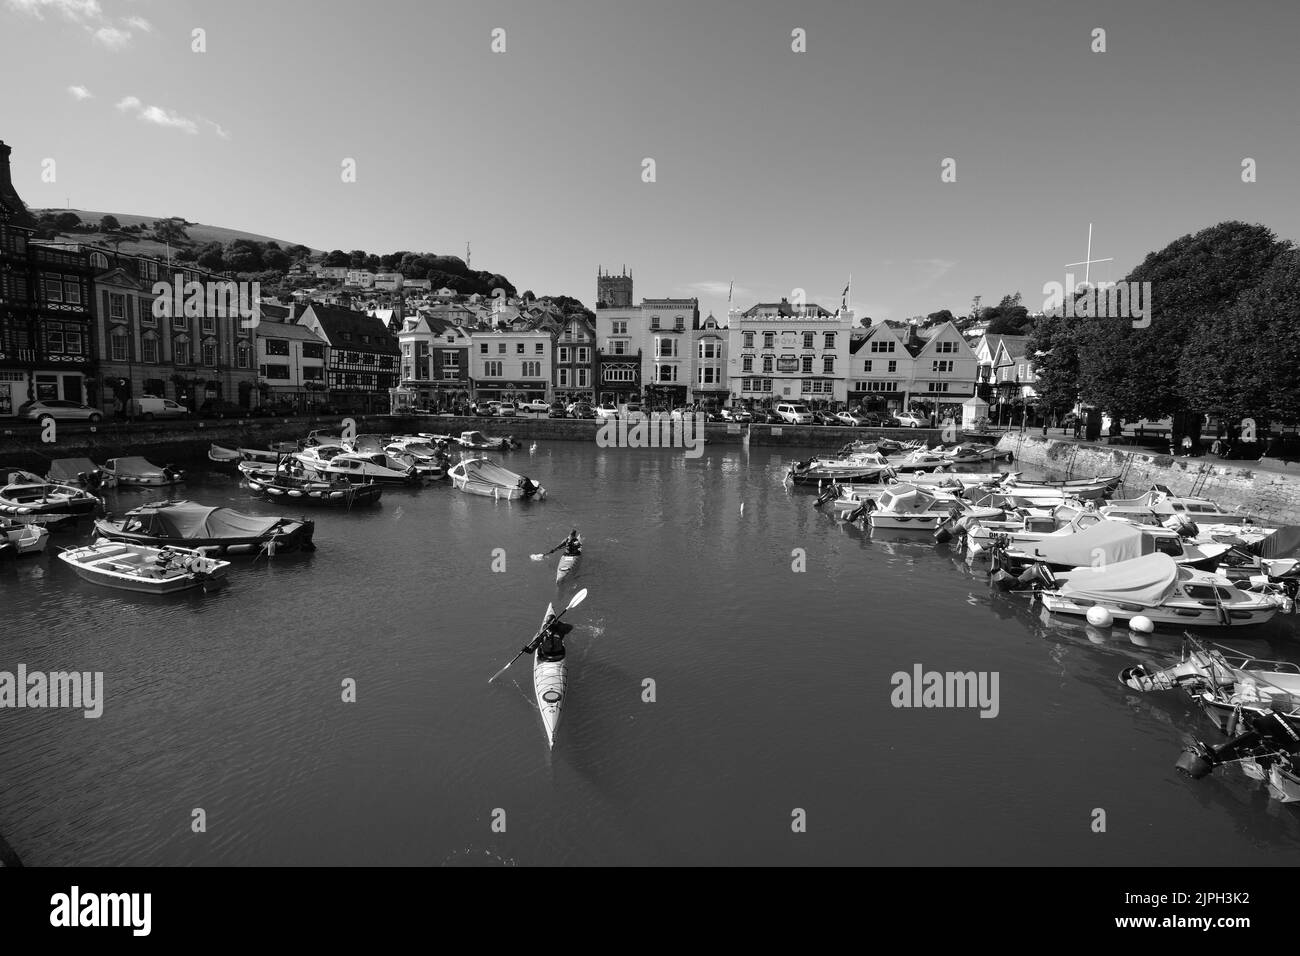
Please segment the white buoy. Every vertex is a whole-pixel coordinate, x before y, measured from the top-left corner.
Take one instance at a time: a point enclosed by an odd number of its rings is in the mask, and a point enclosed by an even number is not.
[[[1150,618],[1144,615],[1138,615],[1130,620],[1130,629],[1136,632],[1144,634],[1151,634],[1154,630],[1154,623]]]
[[[1097,627],[1109,627],[1113,622],[1113,616],[1110,611],[1103,607],[1095,605],[1087,611],[1086,618],[1089,623]]]
[[[744,503],[742,502],[740,506],[740,514],[743,515],[744,509]]]

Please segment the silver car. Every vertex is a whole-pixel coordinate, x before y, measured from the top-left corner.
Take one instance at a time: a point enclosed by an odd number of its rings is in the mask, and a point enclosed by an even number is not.
[[[19,407],[19,417],[33,419],[41,423],[50,420],[88,421],[94,423],[100,422],[104,416],[99,410],[85,404],[62,400],[39,400],[28,402]]]

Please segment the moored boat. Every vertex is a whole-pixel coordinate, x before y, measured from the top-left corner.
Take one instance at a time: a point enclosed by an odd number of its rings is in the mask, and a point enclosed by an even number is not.
[[[45,527],[30,523],[22,523],[0,517],[0,543],[7,542],[12,545],[14,553],[18,556],[39,554],[45,550],[51,532]]]
[[[508,450],[521,447],[522,443],[515,440],[513,436],[497,437],[486,436],[480,430],[463,431],[456,441],[464,448],[475,450]]]
[[[305,478],[273,471],[252,469],[244,472],[246,484],[252,493],[270,500],[282,500],[290,503],[316,507],[335,507],[348,508],[376,504],[382,496],[382,486],[375,482],[355,483],[342,479],[329,480]]]
[[[89,458],[62,458],[53,460],[47,473],[46,480],[51,483],[68,485],[82,488],[92,493],[97,493],[102,489],[114,487],[117,483],[115,478],[109,475]]]
[[[841,483],[866,481],[874,478],[879,480],[893,475],[893,470],[887,459],[877,452],[857,452],[845,458],[825,458],[813,457],[793,463],[787,473],[787,477],[796,484],[819,484],[827,482]]]
[[[510,500],[523,499],[543,499],[546,493],[542,486],[528,478],[509,471],[488,457],[472,457],[464,459],[452,466],[448,473],[455,488],[467,493]]]
[[[159,487],[183,483],[187,478],[184,470],[172,464],[158,466],[139,456],[108,459],[103,467],[105,473],[116,478],[119,487]]]
[[[119,519],[108,518],[97,520],[94,527],[101,536],[113,540],[149,545],[215,549],[220,553],[257,553],[264,550],[270,555],[300,550],[313,551],[314,521],[245,514],[226,507],[212,507],[189,501],[167,501],[153,503],[134,509]]]
[[[942,523],[964,516],[976,519],[1002,517],[1002,509],[975,507],[958,497],[932,489],[922,489],[906,483],[890,484],[876,501],[864,503],[865,516],[872,529],[923,530],[934,530]],[[854,520],[855,512],[847,520]]]
[[[98,585],[141,593],[168,594],[200,587],[210,589],[224,582],[229,563],[212,558],[194,549],[160,548],[127,542],[117,542],[100,539],[91,545],[59,552],[58,558],[69,566],[82,579]]]
[[[29,473],[19,471],[10,473],[6,486],[0,488],[0,515],[16,517],[25,522],[33,521],[46,524],[75,521],[76,516],[91,514],[101,503],[100,498],[83,489],[68,485],[47,482]]]
[[[419,484],[423,479],[412,461],[393,460],[384,452],[365,453],[350,451],[345,445],[335,444],[308,447],[292,456],[309,474],[328,480],[337,478],[360,483],[379,482],[387,484]]]

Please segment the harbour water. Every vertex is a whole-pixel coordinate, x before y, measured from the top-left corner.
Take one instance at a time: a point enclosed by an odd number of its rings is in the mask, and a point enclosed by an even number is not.
[[[982,570],[922,532],[870,532],[816,512],[811,491],[783,486],[783,466],[807,450],[707,446],[702,457],[553,441],[505,457],[505,464],[542,482],[547,500],[510,503],[465,495],[445,486],[386,491],[380,507],[352,513],[317,511],[316,553],[237,560],[225,590],[157,600],[83,584],[53,554],[87,538],[86,530],[57,534],[45,556],[0,564],[0,669],[103,671],[106,698],[100,719],[65,710],[0,710],[0,831],[28,865],[1009,864],[1300,864],[1300,817],[1234,768],[1196,782],[1179,777],[1173,764],[1192,734],[1216,740],[1213,728],[1183,696],[1132,693],[1115,678],[1123,667],[1173,653],[1179,635],[1162,632],[1135,645],[1123,627],[1103,632],[1043,619],[1023,595],[993,593]],[[554,752],[548,753],[525,660],[490,687],[486,679],[531,637],[554,590],[554,560],[531,562],[574,527],[584,533],[585,554],[577,582],[590,596],[571,616],[569,692]],[[997,673],[998,714],[982,719],[977,708],[895,708],[891,675],[923,670]],[[1263,657],[1300,660],[1299,617],[1221,638]],[[285,510],[249,497],[233,476],[197,474],[182,496],[252,512]],[[117,512],[146,499],[139,491],[109,494]],[[356,680],[356,703],[342,702],[344,680]],[[204,810],[207,832],[192,832],[195,809]]]

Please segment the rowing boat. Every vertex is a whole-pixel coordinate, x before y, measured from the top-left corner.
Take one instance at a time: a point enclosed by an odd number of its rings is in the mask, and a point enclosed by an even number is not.
[[[567,687],[566,663],[563,657],[558,660],[547,660],[543,658],[543,644],[539,643],[535,653],[534,669],[533,673],[535,694],[538,707],[547,737],[549,746],[553,748],[555,731],[558,725]],[[553,613],[553,607],[549,603],[543,621],[543,626]]]
[[[581,554],[566,554],[561,556],[558,562],[555,581],[557,586],[571,575],[575,576],[581,559]],[[581,535],[578,538],[578,544],[581,548]]]

